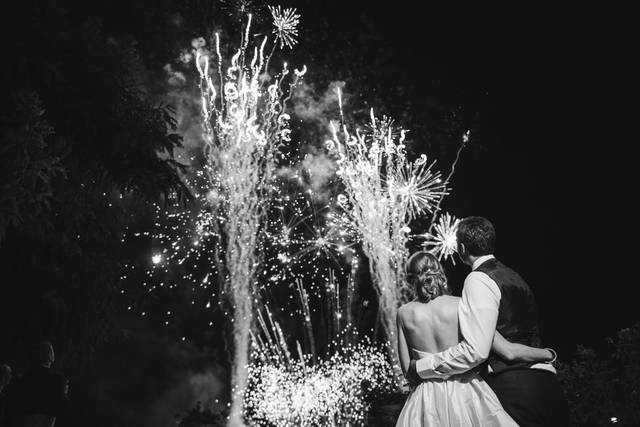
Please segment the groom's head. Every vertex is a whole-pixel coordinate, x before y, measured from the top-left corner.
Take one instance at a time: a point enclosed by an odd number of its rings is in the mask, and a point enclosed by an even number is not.
[[[485,255],[493,254],[495,247],[495,230],[491,222],[485,218],[477,216],[472,216],[464,219],[459,222],[456,235],[458,247],[458,253],[465,264],[472,265],[474,260],[479,257]]]
[[[31,358],[32,356],[32,363],[36,366],[41,366],[49,368],[54,363],[55,359],[55,355],[53,345],[48,341],[43,341],[33,344]]]

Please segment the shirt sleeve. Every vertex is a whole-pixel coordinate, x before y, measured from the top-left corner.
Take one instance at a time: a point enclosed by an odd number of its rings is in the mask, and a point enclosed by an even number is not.
[[[442,352],[426,356],[416,361],[416,370],[419,376],[424,379],[435,378],[445,378],[468,371],[486,360],[490,352],[497,322],[501,294],[497,284],[483,272],[471,272],[465,280],[462,296],[458,309],[459,325],[463,340],[456,345]]]

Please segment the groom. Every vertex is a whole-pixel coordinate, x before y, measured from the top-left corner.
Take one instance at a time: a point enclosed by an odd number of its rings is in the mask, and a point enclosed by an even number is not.
[[[569,426],[568,407],[557,380],[553,366],[548,363],[511,363],[490,352],[496,329],[510,341],[538,347],[540,342],[534,296],[525,281],[514,271],[503,265],[493,256],[495,240],[494,226],[486,219],[481,217],[467,217],[459,223],[457,234],[459,254],[464,263],[472,267],[472,272],[466,277],[458,311],[460,331],[463,339],[459,344],[442,352],[411,362],[410,373],[424,379],[438,378],[445,379],[453,375],[459,374],[479,366],[484,378],[496,394],[504,408],[520,426]]]

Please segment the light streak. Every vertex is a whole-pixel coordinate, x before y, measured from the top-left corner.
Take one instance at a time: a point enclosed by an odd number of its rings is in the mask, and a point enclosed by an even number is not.
[[[422,215],[434,212],[440,201],[449,192],[438,172],[434,170],[434,162],[428,162],[425,154],[412,163],[407,159],[404,143],[406,131],[396,129],[389,118],[377,119],[371,109],[370,121],[365,129],[357,128],[351,132],[344,123],[339,126],[331,122],[332,139],[326,142],[325,146],[336,159],[338,166],[337,174],[344,185],[344,193],[338,197],[338,204],[343,210],[337,219],[343,228],[353,230],[357,233],[369,262],[370,271],[378,297],[382,320],[382,325],[389,340],[388,351],[399,382],[401,377],[395,334],[395,320],[397,308],[412,298],[412,292],[405,280],[404,266],[408,255],[407,243],[411,237],[407,231],[412,220]],[[342,98],[338,89],[338,100]]]

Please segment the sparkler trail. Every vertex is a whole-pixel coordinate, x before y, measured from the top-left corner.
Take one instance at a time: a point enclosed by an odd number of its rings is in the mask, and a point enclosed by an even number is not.
[[[318,185],[311,172],[318,165],[306,159],[294,168],[291,159],[292,137],[286,105],[294,88],[306,73],[306,67],[290,70],[286,62],[278,75],[269,75],[269,62],[277,45],[290,48],[295,45],[300,15],[293,9],[270,8],[274,21],[275,43],[268,49],[269,38],[252,39],[250,14],[232,58],[222,58],[218,33],[211,48],[203,38],[193,39],[191,57],[199,74],[200,103],[205,145],[203,162],[186,181],[195,198],[190,210],[171,197],[165,207],[156,206],[156,232],[151,234],[155,244],[147,260],[147,279],[143,284],[147,292],[177,290],[179,285],[191,287],[192,303],[225,315],[233,328],[232,398],[229,425],[242,426],[243,417],[264,425],[333,425],[337,423],[361,424],[367,408],[356,372],[365,372],[377,391],[398,386],[399,364],[396,353],[395,314],[398,306],[412,297],[403,277],[408,241],[412,236],[411,221],[424,215],[432,215],[434,223],[461,150],[445,182],[425,154],[410,162],[405,152],[405,130],[395,128],[390,119],[372,117],[363,127],[352,130],[345,125],[342,93],[337,92],[341,123],[331,122],[331,139],[324,144],[330,155],[324,156],[323,184]],[[362,245],[377,294],[389,359],[369,344],[358,345],[351,311],[358,266],[357,245]],[[455,249],[455,218],[441,215],[433,229],[423,235],[430,250],[447,259]],[[341,190],[333,193],[324,188],[334,168]],[[331,396],[313,387],[314,381],[340,391]],[[175,312],[167,309],[165,325]],[[277,299],[284,293],[290,298],[284,302]]]
[[[369,260],[370,272],[378,296],[383,328],[388,339],[388,352],[396,372],[396,378],[399,383],[402,376],[398,357],[395,319],[398,306],[409,301],[412,294],[405,281],[404,265],[408,255],[406,245],[410,237],[410,222],[420,215],[434,212],[441,199],[449,192],[439,173],[434,170],[434,162],[429,163],[425,154],[412,163],[407,159],[404,145],[405,130],[396,131],[388,118],[376,119],[371,109],[369,129],[350,131],[344,123],[339,126],[332,122],[332,139],[326,141],[325,146],[329,152],[335,156],[338,167],[337,173],[345,186],[345,194],[339,197],[338,201],[344,211],[340,219],[346,228],[357,230],[364,251]]]
[[[268,236],[265,252],[269,262],[265,263],[267,269],[262,273],[272,282],[277,283],[301,276],[318,277],[324,272],[317,262],[321,260],[329,260],[335,268],[342,269],[342,265],[353,255],[353,247],[355,240],[347,231],[341,228],[333,219],[335,208],[330,204],[318,199],[310,184],[303,179],[303,171],[297,171],[287,177],[279,180],[279,185],[275,188],[270,218],[266,232]]]
[[[353,336],[351,323],[345,323],[343,313],[350,313],[351,305],[350,287],[354,283],[349,279],[341,294],[341,281],[330,271],[326,277],[325,314],[325,325],[330,326],[325,355],[316,354],[314,345],[310,353],[303,350],[299,341],[295,341],[296,356],[283,336],[281,327],[268,307],[257,316],[262,330],[253,339],[254,358],[249,370],[249,383],[245,399],[246,417],[251,425],[278,426],[306,426],[367,425],[367,415],[372,401],[371,396],[392,392],[395,386],[393,371],[384,352],[370,343],[367,337],[359,337],[357,343]],[[309,299],[315,295],[308,295],[301,280],[297,280],[296,285],[301,309],[298,313],[307,328],[306,338],[314,338]],[[346,292],[346,298],[340,296]]]
[[[466,146],[470,139],[471,130],[467,130],[462,136],[462,144],[458,147],[455,158],[452,164],[451,169],[444,182],[445,185],[448,185],[455,172],[457,164],[460,158],[462,151]],[[431,222],[427,231],[427,233],[430,233],[435,225],[435,222],[438,217],[437,216],[440,210],[441,198],[438,202],[434,210]]]
[[[243,398],[248,378],[250,332],[253,324],[253,315],[260,296],[257,287],[266,235],[265,231],[278,162],[283,156],[280,150],[290,140],[288,123],[289,115],[285,113],[287,95],[305,73],[296,69],[291,77],[286,62],[281,72],[269,86],[262,77],[267,71],[268,58],[264,54],[267,37],[263,39],[259,47],[255,46],[250,60],[249,42],[251,31],[251,15],[249,15],[240,46],[223,73],[223,60],[220,56],[219,38],[216,33],[217,76],[209,61],[215,55],[202,46],[194,48],[195,63],[200,76],[200,83],[205,140],[206,169],[211,189],[210,206],[217,218],[213,225],[219,238],[214,253],[218,274],[233,309],[234,362],[232,368],[232,399],[229,426],[242,425]],[[295,26],[285,28],[280,37],[295,33]],[[219,84],[214,83],[215,77],[221,80]]]

